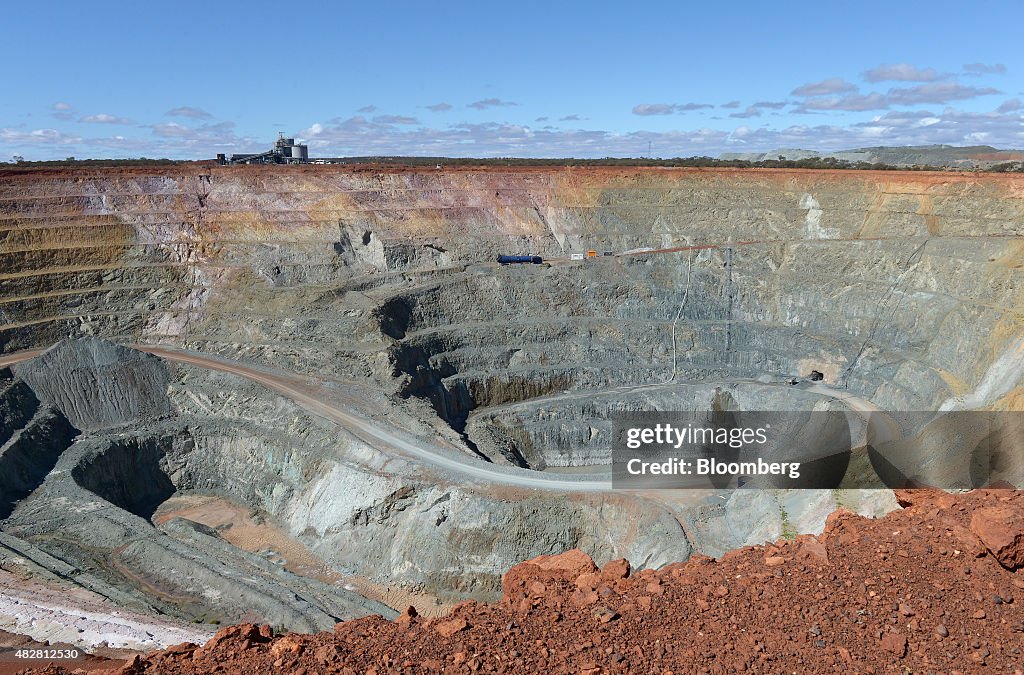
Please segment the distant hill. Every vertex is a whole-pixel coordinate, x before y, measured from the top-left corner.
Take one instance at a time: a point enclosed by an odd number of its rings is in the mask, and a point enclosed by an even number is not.
[[[1002,150],[986,145],[973,146],[928,145],[924,146],[877,146],[826,153],[800,149],[778,149],[763,153],[721,153],[720,159],[728,161],[746,161],[750,162],[819,159],[831,158],[843,162],[858,163],[883,164],[902,167],[921,166],[966,169],[987,169],[1004,163],[1024,161],[1024,150]]]

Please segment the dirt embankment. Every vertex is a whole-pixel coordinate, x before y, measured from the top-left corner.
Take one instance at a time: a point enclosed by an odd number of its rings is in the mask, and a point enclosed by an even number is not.
[[[874,521],[841,511],[831,516],[824,533],[736,551],[719,560],[704,558],[631,575],[626,561],[611,562],[599,571],[588,557],[577,551],[516,565],[504,578],[504,600],[495,606],[464,602],[447,617],[425,620],[408,612],[393,623],[374,617],[338,624],[332,634],[273,636],[269,627],[249,625],[226,628],[204,646],[184,644],[140,658],[113,672],[179,674],[222,672],[346,673],[494,672],[498,673],[831,672],[842,670],[861,672],[977,672],[985,666],[995,672],[1020,672],[1024,627],[1024,557],[1024,493],[998,489],[959,495],[928,491],[899,492],[904,509]],[[71,670],[52,669],[34,672],[65,673]]]

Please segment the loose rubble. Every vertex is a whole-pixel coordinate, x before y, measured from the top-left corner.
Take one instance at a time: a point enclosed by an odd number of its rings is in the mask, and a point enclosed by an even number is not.
[[[185,644],[141,657],[108,672],[117,675],[223,673],[355,674],[412,673],[530,673],[801,672],[978,672],[983,666],[994,672],[1021,672],[1024,631],[1024,578],[1016,570],[1024,527],[1024,494],[1010,490],[986,490],[957,495],[917,489],[896,495],[905,508],[873,521],[842,510],[829,517],[824,533],[735,550],[717,560],[702,556],[657,570],[632,570],[626,561],[613,561],[599,569],[580,551],[530,560],[509,570],[503,578],[503,599],[498,604],[461,603],[446,617],[426,620],[410,608],[394,621],[368,617],[337,624],[332,633],[273,635],[269,627],[249,624],[225,628],[203,646]],[[55,675],[74,672],[66,666],[30,671]]]

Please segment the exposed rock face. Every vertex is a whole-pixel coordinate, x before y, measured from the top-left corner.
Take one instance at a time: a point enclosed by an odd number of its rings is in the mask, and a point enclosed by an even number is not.
[[[997,506],[976,511],[971,520],[971,529],[978,537],[987,549],[1001,564],[1009,569],[1015,569],[1024,566],[1024,514],[1010,506]]]
[[[14,367],[15,374],[30,386],[39,398],[53,404],[80,431],[92,431],[152,420],[170,412],[170,402],[167,396],[169,376],[162,360],[94,337],[62,341],[36,359]]]
[[[1020,356],[1020,237],[1024,228],[1024,190],[1019,176],[943,173],[623,169],[419,170],[379,172],[333,167],[295,169],[225,167],[3,175],[0,179],[0,215],[8,225],[0,245],[0,342],[5,350],[49,344],[71,333],[178,344],[315,372],[375,376],[406,393],[429,398],[444,417],[459,426],[472,410],[578,387],[596,389],[672,378],[679,382],[823,372],[826,380],[892,409],[929,409],[961,399],[983,407],[1016,396]],[[497,253],[528,252],[563,258],[571,251],[689,246],[710,247],[665,254],[601,259],[575,264],[495,268]]]
[[[1021,582],[992,556],[961,555],[957,532],[967,531],[972,516],[1003,509],[1017,537],[1023,536],[1024,494],[999,490],[971,492],[950,500],[921,491],[910,508],[873,521],[842,512],[833,517],[823,535],[738,550],[718,560],[704,558],[626,576],[622,563],[607,564],[599,575],[577,551],[526,562],[508,571],[502,602],[491,605],[464,603],[446,617],[426,620],[409,611],[393,623],[375,616],[338,624],[330,634],[274,636],[268,627],[249,624],[224,629],[204,645],[186,644],[146,656],[122,673],[158,672],[174,675],[215,672],[335,673],[366,672],[648,673],[655,672],[909,672],[1012,670],[1020,665],[1020,635],[1024,628]]]
[[[781,383],[820,370],[827,386],[896,410],[970,407],[1021,409],[1024,186],[1018,176],[867,172],[569,169],[390,171],[341,168],[178,168],[0,175],[0,352],[47,346],[69,335],[168,344],[326,378],[343,378],[395,424],[492,461],[542,470],[607,464],[607,412],[625,409],[701,409],[727,399],[744,408],[808,409],[823,397]],[[182,367],[168,371],[147,357],[88,341],[55,349],[0,395],[0,439],[27,427],[48,406],[86,436],[47,453],[14,495],[36,486],[5,522],[5,531],[56,559],[76,561],[108,589],[124,582],[124,569],[144,569],[137,586],[188,599],[182,604],[133,587],[130,599],[193,618],[226,605],[225,619],[243,621],[240,608],[251,602],[264,619],[297,628],[323,627],[343,605],[347,616],[370,610],[355,597],[299,579],[223,542],[216,531],[175,519],[156,527],[148,520],[156,503],[172,491],[216,494],[274,520],[334,570],[457,599],[498,597],[500,573],[518,561],[579,547],[602,564],[626,557],[634,570],[659,567],[697,550],[710,553],[824,527],[829,512],[844,504],[874,515],[893,507],[891,496],[743,491],[708,505],[620,494],[571,497],[459,483],[380,449],[239,378]],[[551,264],[497,267],[494,256],[507,252],[542,254]],[[231,591],[217,599],[211,558],[224,563]],[[53,511],[67,509],[72,543],[54,537]],[[623,254],[572,263],[567,254],[592,248]],[[664,249],[656,253],[624,255],[638,248]]]
[[[223,436],[238,437],[222,419],[204,420],[172,405],[172,373],[161,359],[95,338],[64,341],[37,358],[0,373],[0,431],[6,439],[0,446],[0,518],[0,564],[48,582],[58,578],[75,590],[85,590],[136,612],[157,612],[184,619],[235,621],[254,616],[292,630],[316,630],[331,626],[340,618],[375,613],[394,615],[388,607],[319,580],[294,574],[257,555],[232,547],[214,530],[176,518],[157,527],[149,520],[156,508],[178,490],[194,488],[196,482],[244,499],[249,493],[231,490],[232,468],[248,466],[247,456],[228,461],[224,455],[195,462]],[[276,472],[262,482],[270,489],[281,486]],[[204,476],[202,461],[210,461]]]

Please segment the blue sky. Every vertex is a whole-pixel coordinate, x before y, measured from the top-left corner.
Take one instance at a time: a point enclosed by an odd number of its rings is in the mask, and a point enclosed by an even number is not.
[[[279,130],[309,142],[313,156],[385,154],[485,156],[640,156],[648,153],[665,157],[767,150],[784,147],[830,150],[865,146],[939,143],[1024,148],[1024,51],[1021,47],[1024,2],[738,2],[556,2],[241,2],[223,1],[69,2],[3,3],[5,50],[4,94],[0,101],[0,162],[19,154],[27,159],[134,156],[196,158],[267,148]]]

